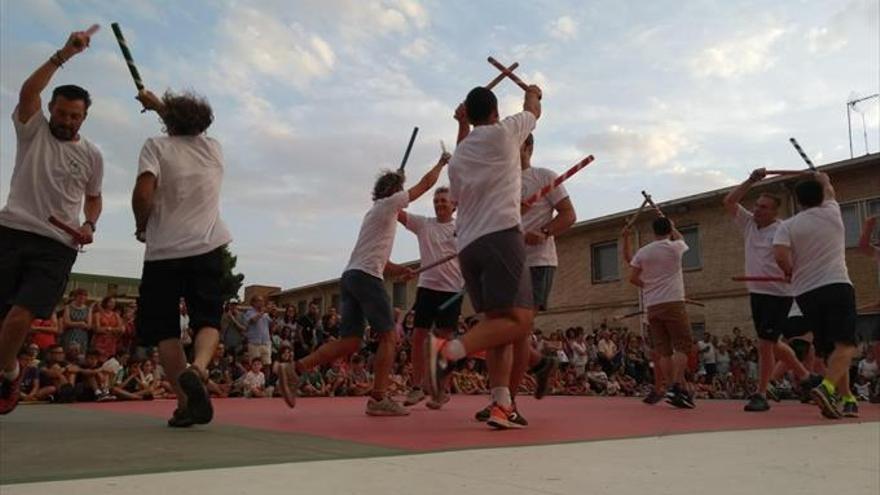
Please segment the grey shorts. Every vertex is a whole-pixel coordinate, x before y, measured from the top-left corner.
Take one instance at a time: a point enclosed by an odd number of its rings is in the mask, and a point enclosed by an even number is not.
[[[525,262],[526,257],[524,239],[517,226],[509,229],[491,233],[478,238],[462,250],[458,256],[467,291],[475,311],[479,313],[517,308],[529,309],[534,308],[530,274]]]
[[[390,331],[394,329],[393,313],[390,300],[382,279],[376,277],[359,270],[348,270],[342,274],[340,285],[340,302],[341,308],[340,337],[363,337],[365,328],[364,321],[368,321],[373,332],[379,332]]]
[[[534,266],[530,268],[534,307],[539,311],[546,311],[550,292],[552,287],[556,268],[555,266]]]

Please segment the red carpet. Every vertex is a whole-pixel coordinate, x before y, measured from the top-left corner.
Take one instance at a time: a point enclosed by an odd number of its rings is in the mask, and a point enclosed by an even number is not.
[[[743,401],[698,401],[696,410],[678,410],[663,404],[648,406],[633,398],[549,397],[541,401],[525,398],[519,399],[521,413],[531,422],[527,429],[514,431],[494,431],[473,419],[473,413],[487,404],[488,396],[455,397],[442,411],[430,411],[422,404],[413,408],[411,416],[400,418],[375,418],[364,415],[365,398],[332,398],[300,399],[295,410],[289,410],[281,399],[215,399],[215,423],[282,432],[292,432],[412,451],[428,451],[467,448],[525,445],[690,433],[695,432],[777,428],[852,422],[880,421],[880,406],[861,402],[861,419],[830,421],[822,418],[817,408],[795,402],[772,403],[772,410],[763,414],[742,412]],[[143,414],[167,419],[174,407],[174,401],[81,404],[75,407],[125,414]]]

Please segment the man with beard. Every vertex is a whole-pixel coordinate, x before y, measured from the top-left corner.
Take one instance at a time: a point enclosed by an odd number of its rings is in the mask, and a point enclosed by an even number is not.
[[[73,32],[65,45],[40,66],[21,86],[18,103],[12,116],[17,139],[16,159],[7,204],[0,212],[0,363],[0,414],[12,412],[18,401],[21,376],[16,356],[35,318],[47,319],[62,295],[77,252],[76,245],[91,243],[102,207],[101,190],[103,171],[102,156],[97,148],[78,133],[86,117],[91,100],[88,92],[79,86],[65,85],[54,88],[48,108],[51,117],[47,120],[41,109],[41,94],[57,70],[71,58],[88,48],[90,38],[87,32]],[[50,215],[77,229],[75,239],[47,222]],[[81,206],[86,219],[81,223],[79,213]]]

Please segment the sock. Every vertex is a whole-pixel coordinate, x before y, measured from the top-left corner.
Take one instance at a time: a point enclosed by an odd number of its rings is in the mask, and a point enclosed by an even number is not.
[[[493,387],[491,391],[492,398],[495,403],[507,409],[511,408],[512,402],[510,392],[507,387]]]
[[[846,403],[857,403],[857,400],[855,396],[851,393],[847,394],[848,395],[843,396],[843,402]]]
[[[443,357],[450,361],[456,361],[465,357],[467,353],[463,345],[460,340],[456,339],[447,342],[442,348],[441,351]]]
[[[20,372],[19,364],[17,358],[15,362],[15,367],[10,371],[3,371],[3,377],[4,379],[11,382],[17,378]]]
[[[821,384],[822,384],[829,393],[834,394],[835,392],[835,385],[830,381],[826,378],[824,378]]]

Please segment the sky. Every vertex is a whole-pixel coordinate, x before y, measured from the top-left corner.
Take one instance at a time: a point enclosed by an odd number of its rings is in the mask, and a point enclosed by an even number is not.
[[[192,90],[210,99],[216,120],[207,133],[221,142],[227,160],[221,212],[235,239],[231,246],[246,283],[288,288],[338,277],[344,268],[370,200],[371,185],[381,169],[398,167],[413,126],[421,128],[406,169],[412,185],[439,157],[441,139],[451,146],[457,130],[452,111],[472,87],[485,84],[498,73],[485,61],[490,54],[506,64],[520,62],[519,77],[544,89],[543,114],[537,125],[534,164],[561,172],[590,153],[597,160],[566,183],[580,221],[639,206],[642,188],[665,200],[736,184],[755,167],[804,168],[787,139],[794,135],[817,164],[850,158],[845,101],[880,91],[880,0],[577,1],[313,0],[208,1],[84,0],[0,0],[0,203],[5,203],[14,162],[15,141],[11,118],[21,83],[64,42],[70,32],[98,22],[102,27],[87,50],[60,69],[49,86],[74,82],[91,90],[94,102],[81,133],[100,148],[105,158],[104,207],[95,244],[78,258],[73,271],[138,277],[144,248],[133,239],[134,223],[129,204],[143,140],[163,132],[156,115],[140,113],[133,84],[109,26],[119,21],[148,89]],[[880,112],[876,98],[859,106],[852,119],[854,156],[864,155],[863,118],[869,152],[880,151]],[[522,90],[506,80],[496,89],[502,116],[521,110]],[[391,259],[400,262],[418,258],[416,238],[400,228]],[[410,206],[410,212],[431,214],[430,197]]]

